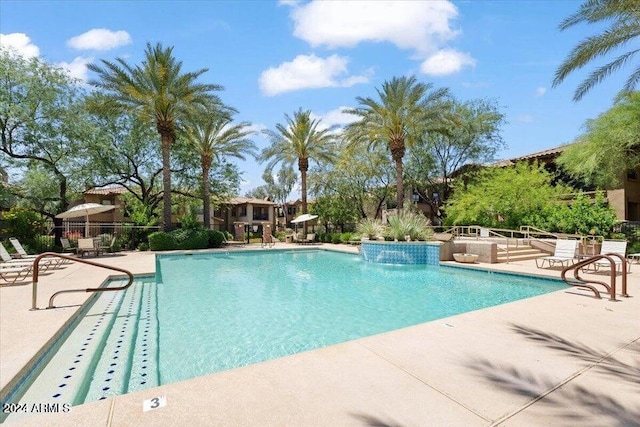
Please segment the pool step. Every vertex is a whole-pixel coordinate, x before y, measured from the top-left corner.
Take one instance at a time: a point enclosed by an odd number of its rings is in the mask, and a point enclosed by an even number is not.
[[[548,256],[547,253],[540,250],[527,245],[521,245],[517,246],[509,246],[509,256],[508,258],[509,262],[520,261],[534,259],[544,256]],[[500,249],[498,250],[497,257],[497,263],[507,263],[507,253],[503,250],[507,248],[503,245],[498,245]]]
[[[120,309],[116,316],[93,374],[90,385],[83,400],[87,402],[105,399],[109,397],[125,393],[128,385],[130,370],[130,356],[135,342],[138,329],[138,315],[142,298],[142,286],[133,286],[126,290]]]
[[[55,353],[47,365],[43,367],[37,378],[37,386],[30,387],[19,400],[19,404],[27,404],[29,408],[34,404],[70,404],[74,405],[82,403],[78,396],[83,395],[86,388],[85,378],[92,375],[97,358],[101,352],[102,345],[107,338],[111,329],[113,314],[119,311],[123,298],[123,292],[108,292],[98,296],[96,300],[76,326],[59,349]],[[20,412],[10,415],[9,420],[20,418]],[[114,282],[111,286],[121,286],[125,283]]]
[[[132,352],[131,369],[127,392],[135,391],[158,386],[159,382],[158,355],[158,328],[157,305],[157,286],[153,285],[145,285],[143,289],[136,342]]]

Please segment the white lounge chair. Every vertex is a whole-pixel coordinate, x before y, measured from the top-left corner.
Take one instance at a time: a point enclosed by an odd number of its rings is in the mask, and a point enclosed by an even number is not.
[[[28,254],[21,244],[18,239],[14,238],[9,239],[15,249],[17,254],[20,259],[34,259],[39,255],[32,255]],[[68,263],[70,261],[60,258],[57,258],[48,260],[55,264],[56,266]],[[72,253],[62,253],[62,255],[72,255]]]
[[[0,279],[1,279],[11,284],[15,283],[17,281],[23,281],[31,275],[33,268],[33,264],[16,264],[13,263],[9,264],[0,264]]]
[[[626,260],[626,256],[627,240],[604,240],[601,247],[600,254],[604,255],[611,254],[617,254]],[[597,272],[601,268],[610,268],[611,266],[610,261],[606,259],[600,259],[592,264]],[[612,257],[615,264],[616,271],[622,271],[622,261],[619,257]],[[630,271],[630,264],[627,259],[628,266],[626,271]]]
[[[28,266],[32,266],[35,257],[31,258],[12,258],[11,256],[2,243],[0,243],[0,259],[2,259],[2,263],[0,263],[0,267],[9,268],[14,268]],[[57,260],[47,259],[43,259],[39,264],[39,271],[45,271],[51,268],[56,268],[59,264]]]
[[[563,267],[565,262],[568,266],[574,263],[575,259],[575,254],[578,242],[577,240],[557,239],[555,248],[554,255],[535,259],[537,268],[543,268],[546,261],[548,263],[548,267],[552,267],[559,263]]]

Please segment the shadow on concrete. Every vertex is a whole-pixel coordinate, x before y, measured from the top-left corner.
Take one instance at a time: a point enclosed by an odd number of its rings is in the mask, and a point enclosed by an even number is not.
[[[363,425],[371,427],[404,427],[400,423],[393,421],[388,420],[386,421],[383,420],[374,416],[369,415],[360,413],[352,413],[351,415],[355,418],[360,420]]]
[[[535,399],[557,387],[553,392],[545,396],[534,404],[555,409],[554,414],[565,420],[557,419],[557,425],[586,425],[594,421],[589,419],[594,416],[607,417],[609,426],[640,426],[640,404],[633,407],[626,406],[616,399],[616,393],[623,393],[623,387],[637,389],[633,394],[640,395],[640,364],[633,365],[578,342],[568,340],[554,334],[531,328],[518,325],[511,325],[512,330],[526,339],[578,359],[585,361],[585,367],[599,363],[591,368],[590,372],[617,379],[619,384],[611,394],[594,389],[588,389],[570,382],[563,384],[560,388],[558,381],[548,376],[512,366],[498,365],[486,359],[477,359],[467,365],[469,369],[476,371],[476,374],[493,382],[496,386],[529,398]],[[640,346],[635,342],[626,347],[640,355]]]

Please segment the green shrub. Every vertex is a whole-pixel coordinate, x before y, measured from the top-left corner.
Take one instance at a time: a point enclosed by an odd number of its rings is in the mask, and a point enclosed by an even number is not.
[[[280,242],[285,241],[287,233],[285,232],[279,231],[281,232],[277,232],[275,236]]]
[[[208,247],[211,248],[218,248],[222,246],[224,239],[224,235],[221,231],[213,230],[207,230],[208,238]]]
[[[174,236],[170,233],[160,231],[149,234],[149,248],[153,251],[160,251],[173,250],[178,249],[178,244]]]
[[[149,245],[147,243],[143,242],[138,245],[138,250],[141,251],[148,251],[149,249]]]
[[[9,237],[14,237],[18,239],[23,246],[31,246],[35,244],[36,236],[45,233],[45,221],[41,215],[32,210],[26,208],[22,208],[14,206],[8,211],[1,213],[5,228],[2,232]]]
[[[49,252],[54,251],[55,247],[55,240],[54,236],[42,235],[36,235],[33,244],[33,249],[35,253]]]
[[[340,234],[340,239],[341,243],[347,243],[352,239],[353,233],[347,232]]]
[[[356,231],[362,235],[369,238],[369,239],[374,240],[383,235],[385,230],[385,227],[382,222],[376,219],[365,218],[358,223],[356,227]]]
[[[411,240],[428,240],[433,236],[433,231],[430,226],[430,222],[423,214],[406,210],[405,210],[396,215],[389,217],[389,224],[385,234],[393,239],[404,240],[406,236],[410,236]]]
[[[184,250],[201,249],[206,249],[209,244],[209,236],[207,231],[200,229],[180,229],[172,231],[172,232],[178,245],[178,249]]]
[[[341,242],[341,237],[340,233],[332,233],[332,236],[331,243],[336,244],[340,244]]]

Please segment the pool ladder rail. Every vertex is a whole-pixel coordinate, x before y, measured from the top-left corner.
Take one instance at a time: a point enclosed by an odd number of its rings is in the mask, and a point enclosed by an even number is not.
[[[622,255],[615,253],[609,253],[605,254],[599,254],[580,261],[577,263],[564,268],[561,273],[561,277],[564,282],[571,286],[591,290],[594,294],[596,298],[601,299],[601,293],[594,285],[599,285],[604,287],[609,295],[610,301],[616,301],[616,282],[617,272],[616,263],[613,257],[620,258],[622,262],[621,266],[622,272],[622,283],[621,296],[625,297],[629,297],[627,290],[627,261]],[[591,279],[587,279],[580,277],[579,272],[589,265],[604,258],[610,262],[610,285],[603,282]],[[567,272],[573,271],[573,278],[567,278]]]
[[[33,266],[32,297],[32,306],[31,310],[38,310],[37,303],[37,294],[39,270],[38,267],[41,259],[54,257],[91,265],[107,269],[124,273],[128,276],[128,281],[124,286],[116,287],[109,287],[77,289],[63,290],[56,292],[50,297],[47,309],[55,308],[53,302],[56,296],[63,293],[88,292],[96,292],[117,291],[124,290],[131,286],[134,280],[133,274],[127,270],[117,267],[107,265],[79,258],[52,252],[46,252],[41,254],[34,259]]]

